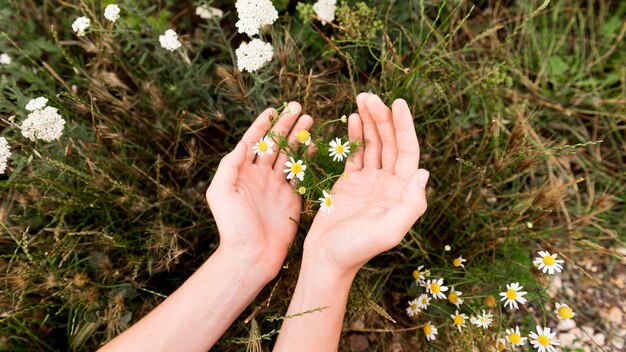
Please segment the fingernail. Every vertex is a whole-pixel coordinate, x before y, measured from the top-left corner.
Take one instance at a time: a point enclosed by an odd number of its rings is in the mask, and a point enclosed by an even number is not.
[[[421,169],[417,172],[419,173],[417,176],[417,182],[420,187],[425,188],[429,178],[429,172],[426,170]]]
[[[293,115],[295,115],[299,110],[298,104],[294,103],[290,103],[292,104],[289,104],[289,112]]]

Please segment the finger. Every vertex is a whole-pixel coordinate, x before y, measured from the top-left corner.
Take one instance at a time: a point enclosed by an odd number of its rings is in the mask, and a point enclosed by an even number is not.
[[[248,147],[247,142],[241,141],[236,145],[235,149],[225,156],[221,160],[211,183],[207,191],[207,199],[211,193],[222,190],[227,190],[232,191],[236,184],[239,171],[246,158]]]
[[[383,170],[393,173],[398,152],[397,149],[395,130],[391,111],[377,95],[369,95],[365,101],[366,106],[376,124],[376,127],[382,143],[381,160]]]
[[[360,144],[358,148],[349,156],[344,169],[346,173],[358,171],[363,168],[363,159],[364,149],[362,144],[363,142],[363,129],[360,116],[356,113],[352,113],[348,119],[348,133],[350,141],[356,141]]]
[[[395,174],[406,178],[414,173],[419,167],[420,149],[412,115],[406,102],[402,99],[398,99],[393,102],[392,108],[393,118],[398,149],[398,154],[395,165]]]
[[[300,114],[301,108],[300,104],[296,102],[290,102],[271,129],[272,139],[278,143],[282,138],[287,136],[294,125],[297,119]],[[266,155],[255,160],[255,164],[265,166],[272,167],[276,160],[279,151],[275,149],[275,153]]]
[[[375,122],[366,106],[365,101],[370,94],[368,93],[360,93],[357,97],[357,105],[362,123],[364,143],[364,156],[363,158],[364,168],[381,168],[381,150],[382,144],[376,126]]]
[[[268,108],[259,115],[245,133],[241,139],[249,146],[246,156],[246,160],[250,162],[254,161],[255,153],[252,148],[260,139],[266,135],[271,123],[271,116],[277,111],[273,108]]]
[[[293,127],[293,128],[289,133],[288,143],[296,151],[300,143],[297,138],[296,133],[303,130],[309,131],[313,124],[313,118],[308,115],[302,115],[298,120]],[[284,179],[288,175],[282,171],[286,168],[285,164],[289,159],[288,155],[286,154],[287,150],[280,150],[275,163],[274,168],[279,176]],[[310,148],[310,142],[309,145]]]

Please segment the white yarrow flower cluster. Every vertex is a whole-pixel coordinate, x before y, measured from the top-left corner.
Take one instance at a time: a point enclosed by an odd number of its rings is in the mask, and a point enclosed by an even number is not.
[[[248,43],[243,42],[237,50],[236,48],[237,65],[241,71],[255,72],[265,64],[271,60],[273,55],[273,49],[271,44],[264,42],[259,39],[254,39]]]
[[[29,111],[33,111],[42,109],[47,106],[48,99],[44,97],[39,97],[32,99],[26,104],[25,109]]]
[[[42,96],[37,98],[33,99],[26,105],[26,109],[32,112],[28,115],[27,119],[23,121],[20,127],[22,135],[30,140],[35,141],[38,139],[50,142],[59,138],[62,134],[66,122],[58,112],[58,109],[46,105],[48,100]]]
[[[274,23],[278,18],[278,13],[270,0],[238,0],[235,5],[239,16],[239,21],[236,23],[239,33],[245,33],[251,36],[258,35],[260,27]]]
[[[201,5],[196,8],[195,14],[199,16],[200,18],[205,19],[219,18],[223,17],[223,11],[220,9],[213,7],[206,7],[208,6]]]
[[[312,6],[317,16],[321,18],[324,25],[329,22],[333,22],[335,18],[336,6],[336,0],[319,0]]]
[[[120,9],[118,5],[116,4],[110,4],[105,8],[104,13],[104,17],[108,20],[112,22],[116,22],[119,19],[120,15]]]
[[[74,32],[76,32],[78,36],[84,36],[85,34],[86,29],[91,25],[91,23],[90,19],[84,16],[80,16],[82,17],[77,18],[72,25],[72,28]]]
[[[178,36],[176,32],[171,29],[169,29],[164,32],[164,34],[159,36],[159,40],[160,44],[163,48],[168,50],[173,51],[180,48],[183,44],[178,40]]]
[[[8,54],[4,53],[0,54],[0,64],[4,65],[8,65],[11,64],[12,60],[10,56]]]
[[[10,146],[4,137],[0,137],[0,174],[4,174],[6,170],[8,160],[11,155],[10,149],[11,150]]]

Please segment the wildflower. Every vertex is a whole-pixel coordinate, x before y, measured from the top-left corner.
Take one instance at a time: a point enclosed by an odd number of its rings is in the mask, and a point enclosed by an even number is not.
[[[323,25],[329,22],[333,22],[335,18],[336,6],[336,0],[319,0],[312,6],[317,16],[321,18],[321,21]]]
[[[520,286],[518,282],[514,282],[516,283],[506,284],[507,291],[499,293],[502,297],[501,301],[506,301],[504,305],[505,307],[509,304],[509,308],[514,309],[512,308],[519,309],[517,302],[518,303],[525,304],[527,300],[522,297],[528,293],[524,291],[520,291],[524,286]]]
[[[561,320],[568,320],[574,317],[576,315],[575,314],[571,308],[566,304],[564,304],[556,303],[556,308],[555,312]]]
[[[448,287],[444,286],[443,285],[443,278],[441,278],[437,280],[428,280],[426,284],[426,290],[433,295],[433,298],[446,299],[444,292],[448,290]]]
[[[23,121],[20,127],[23,136],[33,141],[40,139],[48,142],[60,138],[65,124],[65,120],[61,116],[56,108],[50,107],[49,106],[42,109],[33,111],[29,114],[27,119]]]
[[[444,248],[445,251],[447,252],[451,251],[451,246],[449,245],[445,245]]]
[[[346,115],[342,115],[340,119],[341,122],[343,123],[347,123],[348,119]]]
[[[38,98],[31,99],[27,104],[25,107],[26,110],[33,111],[42,109],[47,106],[48,99],[44,97],[36,97]]]
[[[84,36],[85,32],[86,29],[90,26],[91,22],[89,18],[82,16],[80,17],[79,17],[73,22],[72,27],[73,31],[77,33],[78,36]]]
[[[219,18],[223,17],[223,11],[220,9],[213,7],[209,7],[201,5],[196,8],[195,14],[204,19]]]
[[[555,272],[560,272],[563,268],[562,264],[565,262],[562,260],[557,260],[557,254],[551,254],[546,251],[540,251],[537,253],[541,256],[536,258],[533,263],[538,266],[538,269],[553,276]]]
[[[419,310],[425,310],[427,309],[430,302],[430,297],[427,296],[429,295],[423,294],[422,294],[417,298],[418,302],[417,302]]]
[[[0,54],[0,64],[4,65],[8,65],[11,64],[12,60],[10,56],[8,54],[4,53]]]
[[[302,187],[299,187],[297,191],[300,195],[304,195],[306,192],[306,187],[300,186]]]
[[[425,279],[423,268],[425,266],[421,265],[417,267],[417,269],[413,271],[412,275],[414,279],[415,279],[417,284],[423,284]]]
[[[0,137],[0,174],[4,174],[6,170],[8,160],[11,155],[10,149],[11,150],[10,146],[7,141],[4,137]]]
[[[297,138],[298,142],[305,144],[307,147],[311,142],[311,138],[310,134],[307,130],[303,129],[295,133],[295,135]]]
[[[278,13],[272,4],[270,0],[238,0],[235,5],[238,13],[239,21],[235,24],[239,33],[245,33],[251,36],[258,35],[260,27],[274,23],[278,17]]]
[[[305,164],[304,166],[302,160],[295,161],[293,157],[290,157],[290,161],[286,161],[285,165],[287,168],[283,170],[284,172],[288,174],[286,178],[289,179],[293,179],[295,175],[295,177],[302,181],[304,177],[304,172],[307,168]]]
[[[335,161],[344,161],[342,160],[348,156],[346,155],[350,152],[350,148],[349,143],[347,140],[344,144],[341,144],[341,140],[340,138],[336,138],[336,139],[330,142],[329,144],[331,148],[329,148],[329,152],[330,152],[329,156],[333,157],[334,162]]]
[[[460,267],[464,267],[464,264],[462,264],[468,260],[465,259],[461,257],[463,256],[459,256],[459,257],[454,259],[453,262],[453,266],[456,268]]]
[[[273,150],[272,148],[275,144],[272,139],[267,136],[263,136],[253,147],[253,151],[262,158],[265,153],[269,154],[273,154]]]
[[[465,314],[460,314],[458,310],[457,311],[456,309],[454,314],[449,316],[453,319],[453,325],[457,327],[459,331],[460,333],[462,329],[462,327],[466,327],[465,322],[468,318],[469,317]]]
[[[120,15],[120,9],[118,5],[116,4],[110,4],[105,8],[104,13],[104,17],[108,20],[112,22],[116,22],[119,19]]]
[[[330,213],[334,208],[333,200],[332,199],[330,194],[324,190],[323,193],[323,197],[318,199],[319,202],[320,200],[320,209],[323,211]]]
[[[464,301],[458,297],[462,295],[462,292],[460,291],[455,291],[455,290],[453,286],[450,292],[447,297],[448,301],[453,304],[458,308]]]
[[[159,40],[161,47],[170,51],[173,51],[180,48],[183,44],[178,40],[178,36],[177,34],[174,30],[170,29],[169,29],[164,32],[164,34],[159,36]]]
[[[481,327],[485,329],[489,327],[493,321],[493,315],[490,313],[486,313],[483,309],[482,313],[475,317],[471,317],[470,320],[472,323],[478,327]]]
[[[438,332],[437,328],[431,324],[431,321],[430,321],[422,328],[424,332],[428,341],[435,340]]]
[[[255,72],[272,59],[273,51],[272,45],[259,39],[254,39],[248,43],[242,42],[238,49],[236,49],[237,65],[241,71]]]
[[[520,346],[524,345],[527,339],[527,337],[522,337],[519,330],[519,326],[516,326],[515,329],[506,329],[506,337],[505,337],[507,342],[514,346]]]
[[[530,342],[533,346],[539,352],[555,352],[556,350],[555,346],[560,345],[559,340],[555,339],[556,335],[556,332],[551,332],[551,329],[547,327],[542,329],[540,325],[536,327],[537,333],[533,332],[529,333]]]
[[[406,310],[408,316],[411,317],[416,316],[420,311],[419,307],[418,306],[418,299],[414,299],[414,300],[408,302],[409,306]]]

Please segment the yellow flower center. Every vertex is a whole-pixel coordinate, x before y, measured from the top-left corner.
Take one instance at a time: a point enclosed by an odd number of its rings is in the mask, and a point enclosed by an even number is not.
[[[513,300],[517,297],[517,293],[516,291],[512,289],[508,289],[506,292],[506,296],[509,300]]]
[[[461,259],[462,258],[455,258],[453,261],[453,265],[454,267],[458,267],[462,264]]]
[[[306,188],[304,187],[299,187],[298,192],[299,194],[304,195],[306,192]]]
[[[440,288],[439,284],[435,282],[431,284],[431,291],[435,294],[439,293],[440,292]]]
[[[426,298],[422,298],[422,305],[426,305],[428,303],[428,299]]]
[[[415,311],[416,309],[417,311],[417,303],[416,305],[415,303],[411,305],[411,310]]]
[[[266,152],[268,148],[268,146],[267,142],[263,141],[259,142],[257,147],[260,153],[261,152]]]
[[[516,345],[520,343],[521,340],[521,336],[519,334],[515,333],[511,333],[509,336],[509,339],[511,343]]]
[[[332,205],[332,199],[329,197],[328,196],[325,200],[325,204],[328,208],[329,207]]]
[[[426,335],[430,335],[432,333],[432,329],[431,325],[427,325],[423,327],[423,330]]]
[[[428,277],[429,275],[430,277],[430,272],[427,268],[424,272],[424,276]]]
[[[567,306],[563,305],[558,309],[558,313],[561,318],[565,319],[569,319],[573,316],[573,312],[571,308]]]
[[[421,272],[418,270],[414,270],[412,276],[413,274],[413,278],[416,280],[419,279]]]
[[[297,175],[298,174],[302,171],[302,165],[299,163],[293,163],[291,167],[290,166],[290,171],[293,173]]]
[[[550,256],[545,256],[543,259],[543,263],[548,266],[552,266],[555,265],[556,261],[555,261],[554,257]]]
[[[458,296],[456,292],[452,292],[448,295],[448,299],[450,303],[455,304],[458,302]]]
[[[310,133],[306,130],[301,130],[297,132],[297,138],[300,143],[304,143],[308,141],[310,137]]]
[[[335,149],[337,154],[342,154],[344,151],[344,146],[342,145],[337,145]]]
[[[458,315],[457,314],[454,318],[454,322],[457,326],[461,326],[464,322],[464,318],[462,316]]]
[[[542,335],[538,337],[537,341],[540,345],[544,346],[548,346],[550,344],[550,340],[547,336],[543,335]]]

